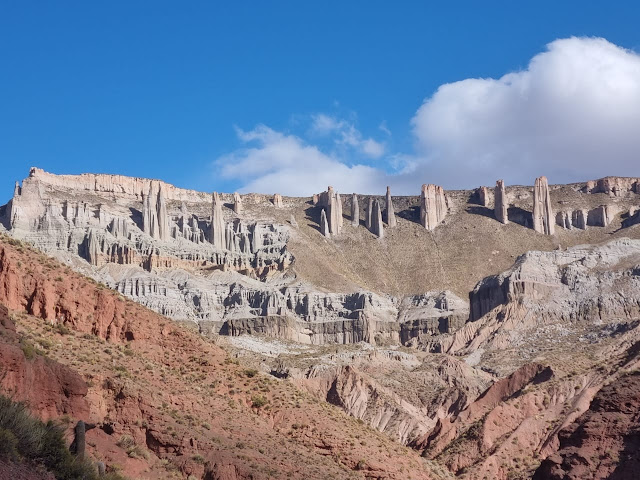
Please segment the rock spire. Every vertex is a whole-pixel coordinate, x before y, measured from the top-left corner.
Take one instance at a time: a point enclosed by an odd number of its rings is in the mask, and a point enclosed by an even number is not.
[[[161,182],[153,181],[149,183],[149,189],[146,195],[143,193],[143,232],[156,239],[168,240],[170,236],[168,214],[167,216],[166,202],[162,184]]]
[[[365,214],[365,225],[367,229],[371,230],[372,224],[373,197],[369,197]]]
[[[352,194],[351,211],[351,224],[356,227],[359,226],[359,216],[360,212],[359,208],[358,199],[357,195],[354,193]]]
[[[321,212],[320,226],[320,230],[323,236],[328,237],[330,237],[329,225],[328,225],[326,213],[324,209],[322,209]]]
[[[273,203],[276,208],[283,208],[283,201],[282,196],[278,193],[276,193],[273,198]]]
[[[212,197],[211,233],[210,238],[213,245],[221,249],[224,249],[226,245],[225,238],[225,222],[222,208],[223,204],[222,200],[217,192],[213,192]]]
[[[236,191],[233,195],[233,212],[237,214],[242,213],[242,200],[240,196]]]
[[[427,185],[423,185],[421,192],[420,215],[420,222],[427,230],[433,230],[436,226],[440,224],[447,214],[447,204],[445,194],[443,188],[440,186],[431,184]]]
[[[497,180],[494,192],[494,214],[496,219],[500,222],[504,224],[508,224],[508,203],[504,184],[504,180]]]
[[[543,176],[535,179],[534,190],[533,215],[533,227],[536,232],[548,235],[553,235],[555,228],[555,218],[552,211],[547,178]]]
[[[387,186],[386,197],[386,210],[387,224],[389,228],[395,227],[397,222],[396,221],[392,199],[389,186]]]
[[[380,238],[383,238],[384,234],[384,229],[382,219],[382,211],[379,200],[373,201],[372,216],[372,225],[371,230],[374,234]]]
[[[330,233],[335,236],[340,234],[343,225],[342,206],[341,196],[334,190],[332,186],[329,186],[327,190],[319,195],[317,204],[325,210],[327,218]]]

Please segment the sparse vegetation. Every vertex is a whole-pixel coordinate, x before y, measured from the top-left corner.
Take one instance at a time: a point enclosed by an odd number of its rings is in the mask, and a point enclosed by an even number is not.
[[[0,395],[0,459],[7,461],[24,461],[33,464],[41,464],[49,471],[53,472],[58,480],[98,480],[97,471],[89,459],[81,460],[75,457],[69,452],[64,435],[64,428],[51,421],[45,423],[31,415],[23,403],[13,401],[7,397]],[[125,477],[112,473],[100,479],[111,480],[123,479]]]

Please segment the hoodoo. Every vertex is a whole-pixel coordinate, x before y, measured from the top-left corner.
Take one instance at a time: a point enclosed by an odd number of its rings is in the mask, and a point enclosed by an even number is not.
[[[240,196],[236,191],[233,195],[233,209],[234,213],[238,214],[242,213],[242,201]]]
[[[225,248],[225,222],[222,207],[223,203],[218,193],[214,192],[212,195],[212,205],[211,228],[211,243],[216,247],[223,249]]]
[[[534,189],[533,218],[533,227],[536,232],[548,235],[553,235],[555,230],[555,218],[553,214],[549,192],[548,182],[546,176],[541,176],[535,180]]]
[[[358,199],[357,195],[354,193],[352,194],[351,213],[351,224],[356,227],[359,226],[359,221],[360,221],[359,217],[360,213],[359,208]]]
[[[440,224],[447,214],[447,206],[445,194],[443,188],[436,185],[430,184],[422,186],[420,208],[420,220],[422,225],[429,230],[433,230],[436,226]]]
[[[396,226],[396,221],[392,199],[389,186],[387,186],[386,197],[386,208],[387,224],[390,229]]]
[[[504,181],[499,179],[496,183],[494,194],[494,204],[495,202],[494,210],[495,218],[499,221],[504,224],[508,224],[508,203],[505,190]]]
[[[382,239],[384,235],[384,228],[382,218],[382,210],[380,206],[380,202],[377,200],[373,200],[372,219],[372,226],[371,230],[373,234]]]

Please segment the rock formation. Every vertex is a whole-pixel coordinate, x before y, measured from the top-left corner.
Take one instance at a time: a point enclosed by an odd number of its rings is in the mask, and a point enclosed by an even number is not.
[[[342,204],[340,195],[334,190],[332,186],[329,186],[327,190],[319,195],[318,201],[318,205],[326,210],[327,219],[331,235],[335,236],[340,234],[343,225]]]
[[[373,198],[369,197],[366,210],[365,213],[365,227],[369,230],[371,230],[372,226],[372,220],[373,202]]]
[[[382,210],[380,206],[380,202],[377,200],[373,200],[372,217],[372,221],[371,232],[379,238],[383,238],[384,234],[384,228],[382,218]]]
[[[386,214],[387,224],[390,229],[396,226],[396,219],[389,186],[387,186],[386,197]]]
[[[324,209],[321,210],[320,228],[321,234],[326,237],[330,237],[331,235],[330,230],[327,219],[326,213]]]
[[[352,195],[351,210],[351,225],[356,227],[359,226],[360,219],[359,214],[360,216],[360,213],[357,194],[353,193]]]
[[[489,188],[485,186],[480,186],[476,191],[477,198],[480,205],[487,207],[491,204]]]
[[[214,246],[220,249],[224,249],[226,244],[225,239],[225,233],[226,229],[224,216],[222,208],[223,204],[222,200],[217,192],[213,192],[212,197],[212,207],[211,222],[210,241]]]
[[[283,200],[281,195],[277,193],[276,193],[273,198],[273,203],[276,208],[283,208]]]
[[[584,192],[593,194],[598,193],[605,193],[613,197],[621,197],[630,192],[637,194],[640,193],[640,178],[620,177],[605,177],[600,179],[587,182],[583,190]]]
[[[291,214],[289,222],[293,227],[298,228],[298,224],[296,220],[294,215],[292,214]]]
[[[238,214],[242,213],[242,201],[240,196],[237,192],[233,194],[233,209],[234,213]]]
[[[601,205],[589,211],[587,217],[587,225],[605,227],[609,225],[615,217],[616,213],[617,213],[615,207],[611,205]]]
[[[542,176],[535,180],[534,189],[533,216],[533,228],[536,232],[548,235],[553,235],[555,230],[555,218],[553,214],[549,192],[548,182],[546,177]]]
[[[170,235],[169,219],[167,214],[166,201],[164,193],[163,182],[151,181],[149,187],[147,194],[143,194],[143,209],[142,213],[143,219],[143,232],[155,239],[159,239],[165,241],[169,239]]]
[[[423,184],[421,192],[420,207],[420,224],[429,230],[432,230],[443,221],[448,211],[446,197],[443,189],[439,186],[431,184],[427,185]]]
[[[494,211],[495,217],[500,223],[506,224],[509,222],[508,217],[508,202],[505,189],[504,182],[503,180],[497,180],[494,192]]]

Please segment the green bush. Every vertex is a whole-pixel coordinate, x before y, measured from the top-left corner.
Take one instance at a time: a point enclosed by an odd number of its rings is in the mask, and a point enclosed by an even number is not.
[[[267,404],[267,400],[264,396],[260,395],[254,395],[251,397],[252,405],[252,406],[256,408],[260,408]]]
[[[56,478],[60,480],[98,480],[97,472],[90,460],[81,460],[73,456],[68,450],[64,435],[64,429],[59,425],[51,421],[45,423],[31,415],[23,403],[13,401],[7,397],[0,395],[0,457],[6,460],[22,460],[41,464],[49,471],[53,472]]]

